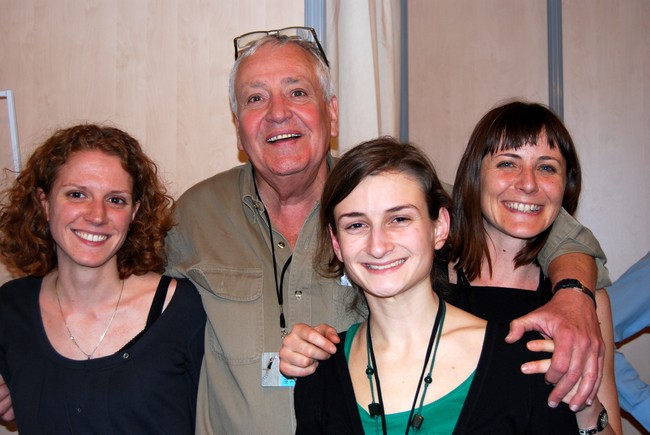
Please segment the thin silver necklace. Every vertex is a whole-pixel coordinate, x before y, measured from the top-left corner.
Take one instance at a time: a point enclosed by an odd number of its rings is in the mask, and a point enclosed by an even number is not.
[[[91,353],[85,352],[78,343],[71,331],[65,319],[62,308],[58,290],[58,276],[55,281],[55,291],[57,299],[58,304],[62,318],[70,339],[73,343],[79,350],[81,352],[90,360],[99,347],[103,341],[114,319],[120,303],[123,292],[124,286],[124,280],[123,278],[119,296],[115,308],[109,321],[97,344],[94,348]]]

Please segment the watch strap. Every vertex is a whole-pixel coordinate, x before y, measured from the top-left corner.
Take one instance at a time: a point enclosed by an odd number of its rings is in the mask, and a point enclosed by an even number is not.
[[[604,430],[608,425],[608,415],[607,411],[603,405],[601,412],[599,414],[597,422],[596,427],[588,429],[579,429],[578,432],[579,435],[593,435],[598,433]]]
[[[576,279],[562,279],[557,283],[553,289],[553,294],[563,289],[573,289],[577,290],[590,297],[593,302],[595,307],[597,307],[595,295],[593,291],[588,288],[580,281]]]

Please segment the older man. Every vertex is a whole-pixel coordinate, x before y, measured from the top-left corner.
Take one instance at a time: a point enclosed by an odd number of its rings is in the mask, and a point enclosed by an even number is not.
[[[359,316],[347,310],[347,303],[354,293],[342,283],[320,277],[312,267],[318,220],[318,201],[332,160],[328,153],[330,139],[338,134],[338,104],[333,92],[326,59],[312,29],[292,28],[279,31],[259,32],[243,35],[235,40],[236,60],[230,79],[230,96],[238,138],[238,148],[248,155],[250,162],[214,176],[192,187],[179,199],[177,213],[179,224],[168,238],[171,274],[189,277],[199,288],[208,317],[205,352],[198,401],[197,433],[261,433],[288,434],[293,432],[292,381],[279,374],[278,350],[287,331],[295,324],[326,324],[343,331]],[[557,382],[566,371],[554,400],[559,400],[583,374],[586,380],[578,395],[579,402],[594,394],[602,358],[602,346],[592,301],[578,292],[564,291],[558,293],[546,311],[523,320],[512,335],[515,339],[526,328],[540,329],[556,338],[556,355],[551,372],[551,382]],[[553,262],[551,273],[553,280],[569,277],[580,279],[593,289],[595,284],[595,268],[593,260],[573,254]],[[573,247],[564,250],[570,252],[583,251],[593,256],[600,251],[596,241],[593,250],[581,246],[580,240],[591,235],[574,223]],[[552,239],[560,248],[551,251],[561,254],[564,234]],[[571,264],[579,264],[581,270],[570,269]]]

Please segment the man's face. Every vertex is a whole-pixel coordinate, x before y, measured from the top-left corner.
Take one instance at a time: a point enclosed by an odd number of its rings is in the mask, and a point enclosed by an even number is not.
[[[325,164],[325,158],[329,145],[330,137],[338,135],[337,103],[335,98],[326,103],[314,63],[304,50],[294,45],[277,46],[269,44],[261,46],[254,54],[242,61],[235,82],[235,91],[238,103],[238,118],[235,122],[238,135],[238,149],[245,151],[259,174],[266,179],[297,174],[303,172],[318,172]]]

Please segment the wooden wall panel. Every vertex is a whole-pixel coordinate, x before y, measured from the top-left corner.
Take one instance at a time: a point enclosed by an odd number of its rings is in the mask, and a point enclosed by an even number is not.
[[[62,0],[55,2],[44,0],[4,0],[0,20],[3,36],[0,40],[0,88],[13,89],[15,93],[21,144],[25,156],[54,129],[78,122],[108,122],[125,129],[139,139],[160,165],[173,193],[177,195],[196,182],[240,162],[228,101],[227,77],[234,60],[232,38],[247,31],[303,24],[304,20],[304,0],[277,0],[273,2],[201,0],[111,0]],[[8,147],[3,135],[0,144]]]

